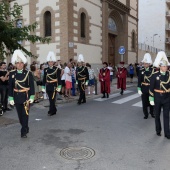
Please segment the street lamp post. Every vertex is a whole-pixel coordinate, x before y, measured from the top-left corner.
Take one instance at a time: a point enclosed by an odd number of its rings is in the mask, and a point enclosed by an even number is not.
[[[153,37],[153,48],[154,46],[154,36],[158,35],[159,34],[154,34]]]

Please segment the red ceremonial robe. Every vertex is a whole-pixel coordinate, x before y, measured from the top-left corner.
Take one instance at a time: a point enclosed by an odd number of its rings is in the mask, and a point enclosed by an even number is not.
[[[116,75],[117,79],[117,88],[119,89],[120,88],[124,90],[126,89],[126,83],[127,71],[125,67],[120,67],[122,68],[118,68],[117,77]]]
[[[105,93],[103,92],[107,93],[110,93],[110,70],[107,68],[104,69],[103,67],[101,70],[100,68],[99,79],[99,80],[101,84],[101,93]]]

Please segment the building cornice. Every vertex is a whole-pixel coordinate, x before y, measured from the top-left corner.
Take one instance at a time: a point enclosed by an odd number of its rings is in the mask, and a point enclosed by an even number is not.
[[[118,9],[118,10],[123,12],[129,14],[131,9],[130,8],[129,6],[125,5],[117,0],[100,0],[103,2],[107,2],[108,3],[110,8],[112,9],[113,8]]]

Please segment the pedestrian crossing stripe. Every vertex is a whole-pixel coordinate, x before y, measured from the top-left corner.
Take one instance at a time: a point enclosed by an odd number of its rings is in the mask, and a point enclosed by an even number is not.
[[[120,93],[116,93],[109,95],[109,98],[101,98],[93,99],[96,101],[100,101],[100,102],[108,100],[116,97],[120,96]],[[127,90],[123,92],[125,93],[123,94],[127,94],[132,92],[134,91]],[[139,95],[138,94],[138,96],[139,96]]]
[[[125,103],[129,101],[140,97],[138,93],[132,95],[121,99],[113,102],[111,103],[121,104]]]
[[[132,105],[133,106],[138,107],[142,107],[142,101],[141,101],[139,102],[138,102]]]

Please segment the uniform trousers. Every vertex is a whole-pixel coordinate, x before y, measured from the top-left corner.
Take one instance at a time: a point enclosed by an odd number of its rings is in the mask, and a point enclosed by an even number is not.
[[[49,112],[47,113],[52,114],[56,114],[57,110],[55,104],[55,99],[56,91],[54,96],[53,98],[54,91],[47,91],[47,92],[49,99],[50,107],[49,108]]]
[[[7,109],[8,101],[8,85],[0,85],[0,91],[1,99],[1,103],[3,107],[4,111],[5,110]]]
[[[143,110],[144,115],[148,117],[148,106],[150,109],[150,114],[153,115],[153,106],[150,105],[149,100],[149,93],[143,93],[141,96],[142,100]]]
[[[86,89],[84,81],[82,82],[83,81],[78,81],[78,86],[80,94],[78,102],[80,103],[83,102],[81,101],[86,102],[85,91],[85,87]]]
[[[26,135],[28,132],[29,131],[28,122],[29,117],[26,113],[24,106],[24,104],[19,104],[17,103],[15,104],[18,115],[19,120],[21,125],[21,136]]]
[[[157,133],[161,133],[162,128],[161,125],[160,116],[161,112],[161,108],[163,108],[163,116],[164,130],[164,134],[168,136],[170,136],[169,125],[169,119],[170,103],[170,99],[169,94],[162,94],[156,93],[155,96],[155,104],[154,108],[155,114],[155,119],[156,131]]]

